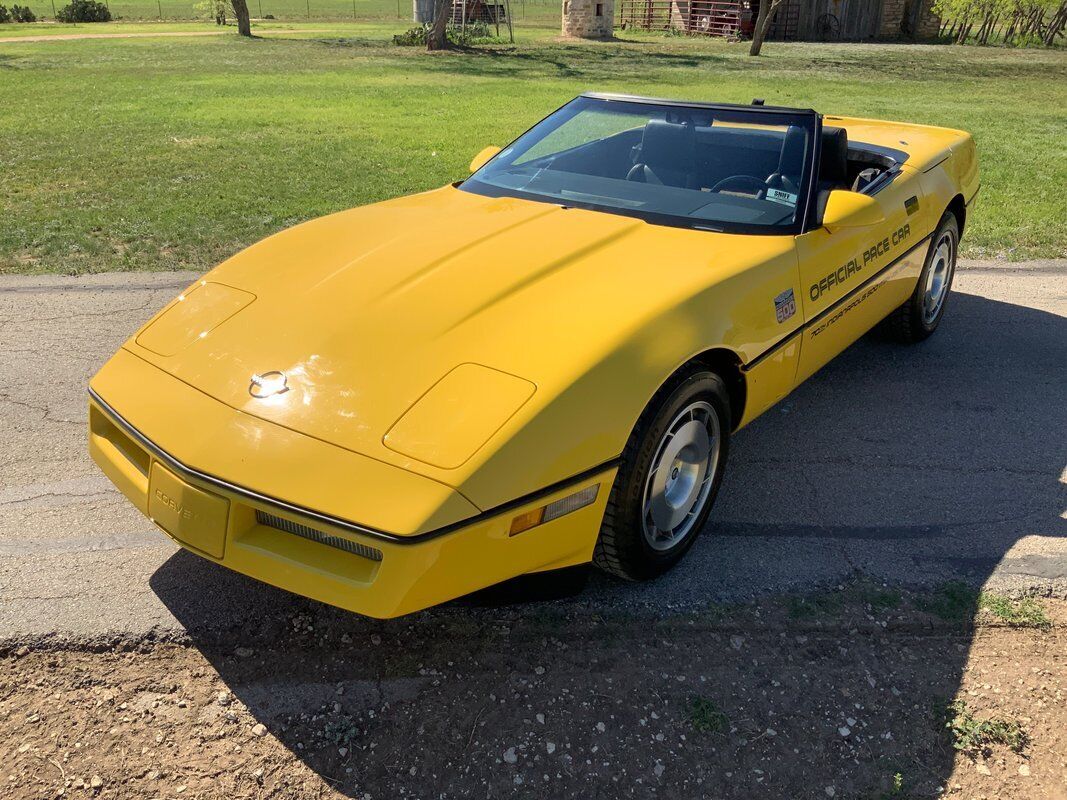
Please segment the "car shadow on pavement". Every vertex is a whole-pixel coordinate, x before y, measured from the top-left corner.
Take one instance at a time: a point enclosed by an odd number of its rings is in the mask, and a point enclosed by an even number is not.
[[[1062,594],[1067,560],[1027,546],[1029,541],[1065,535],[1063,472],[1067,459],[1065,384],[1067,320],[1054,314],[956,292],[939,334],[915,347],[900,347],[872,333],[734,439],[731,465],[708,529],[676,570],[649,585],[626,584],[580,570],[496,589],[396,621],[369,620],[288,594],[179,551],[152,575],[151,587],[255,719],[338,792],[353,797],[504,795],[538,791],[554,797],[676,796],[741,797],[882,797],[902,774],[907,791],[927,797],[947,786],[956,754],[931,711],[929,697],[952,699],[960,686],[970,650],[978,587],[1042,586]],[[925,586],[933,610],[953,628],[943,637],[891,610],[898,590]],[[835,594],[859,598],[865,613],[839,622]],[[756,617],[738,627],[734,604],[758,601]],[[712,698],[713,713],[693,715],[701,698]]]

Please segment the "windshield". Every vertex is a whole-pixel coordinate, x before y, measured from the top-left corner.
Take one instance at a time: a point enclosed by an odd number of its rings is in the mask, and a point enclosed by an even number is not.
[[[639,217],[653,223],[736,232],[773,233],[795,232],[803,213],[816,121],[814,112],[764,111],[716,107],[697,107],[582,96],[555,112],[507,147],[460,186],[464,190],[493,197],[510,196]]]

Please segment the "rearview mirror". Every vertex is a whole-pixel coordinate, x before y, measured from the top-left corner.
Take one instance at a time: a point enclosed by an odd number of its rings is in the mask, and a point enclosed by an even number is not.
[[[476,155],[470,163],[470,170],[472,173],[477,171],[502,150],[496,146],[487,146]]]
[[[884,222],[885,218],[880,205],[873,197],[856,192],[843,190],[834,190],[830,192],[824,211],[822,225],[832,232],[840,229],[872,226]]]

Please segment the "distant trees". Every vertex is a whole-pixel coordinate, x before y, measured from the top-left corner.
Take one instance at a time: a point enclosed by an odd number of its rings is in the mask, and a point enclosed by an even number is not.
[[[942,20],[941,36],[960,44],[970,41],[983,45],[995,40],[1007,44],[1054,44],[1058,38],[1063,36],[1067,25],[1067,0],[935,0],[933,8]]]

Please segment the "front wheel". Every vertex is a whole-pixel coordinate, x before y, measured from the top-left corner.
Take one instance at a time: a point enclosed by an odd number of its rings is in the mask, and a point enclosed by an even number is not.
[[[650,579],[664,572],[680,559],[691,546],[705,523],[721,483],[729,448],[730,406],[725,384],[719,376],[702,368],[695,368],[654,396],[638,423],[624,451],[620,468],[613,486],[594,555],[594,563],[605,571],[630,580]]]
[[[959,228],[955,215],[947,211],[943,216],[934,235],[925,263],[912,296],[885,320],[886,330],[896,339],[905,343],[919,342],[929,337],[937,328],[943,315],[955,272],[959,237]]]

